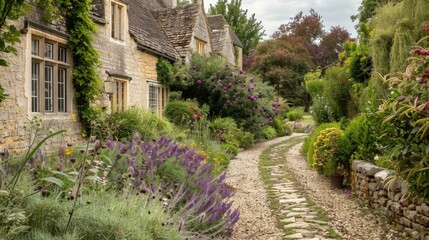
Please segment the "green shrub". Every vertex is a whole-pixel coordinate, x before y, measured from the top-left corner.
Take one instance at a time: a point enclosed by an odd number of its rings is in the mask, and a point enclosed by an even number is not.
[[[292,134],[293,133],[292,129],[288,123],[287,122],[283,122],[283,127],[285,131],[285,135],[288,136]]]
[[[140,133],[143,138],[147,140],[158,139],[162,136],[168,136],[172,137],[176,134],[176,130],[175,126],[165,119],[150,111],[138,108],[132,108],[124,112],[112,114],[113,122],[118,123],[119,127],[116,133],[116,138],[122,140],[129,140],[133,137],[135,132]]]
[[[281,119],[277,118],[277,117],[273,119],[273,126],[276,131],[278,135],[279,136],[283,136],[287,135],[286,128],[285,130],[284,125]]]
[[[132,139],[132,138],[136,132],[141,134],[147,140],[157,139],[164,135],[172,137],[177,135],[177,131],[176,127],[165,119],[148,110],[133,107],[124,112],[113,113],[109,114],[101,109],[97,108],[88,109],[85,113],[84,118],[91,124],[91,134],[101,140],[112,136],[114,139],[123,141]]]
[[[339,116],[339,112],[338,105],[331,99],[323,97],[318,97],[313,99],[313,104],[311,108],[311,112],[316,123],[319,124],[333,122],[337,121]]]
[[[165,117],[172,123],[178,126],[183,127],[189,127],[191,121],[193,116],[194,115],[203,110],[199,108],[199,106],[198,102],[192,101],[184,101],[177,100],[173,101],[169,101],[166,106],[165,111]]]
[[[259,78],[251,76],[229,64],[225,58],[216,55],[206,56],[202,56],[198,54],[194,54],[191,59],[188,69],[185,74],[186,84],[181,86],[171,86],[172,90],[178,90],[182,92],[184,98],[196,99],[200,105],[207,104],[209,107],[208,117],[212,118],[217,117],[229,117],[233,118],[239,127],[251,132],[255,134],[260,132],[261,124],[269,124],[278,111],[277,107],[281,105],[275,97],[275,89]]]
[[[296,110],[294,111],[290,111],[287,113],[287,117],[289,121],[298,121],[303,119],[303,115],[304,115],[303,111]]]
[[[245,149],[251,147],[255,142],[254,136],[252,133],[245,131],[241,131],[237,132],[236,139],[237,139],[239,143],[239,147]]]
[[[104,239],[108,240],[125,239],[133,239],[137,240],[144,239],[182,239],[177,226],[168,224],[168,215],[163,208],[159,201],[150,200],[143,196],[136,196],[132,194],[128,196],[116,196],[109,194],[100,193],[95,196],[85,195],[75,213],[75,216],[72,222],[72,226],[82,239]]]
[[[278,108],[279,112],[277,116],[278,117],[283,120],[286,119],[287,119],[287,113],[288,113],[290,109],[287,103],[284,103]]]
[[[337,161],[336,154],[338,147],[338,142],[339,138],[343,135],[343,131],[337,128],[328,128],[322,131],[321,131],[314,145],[313,163],[312,165],[318,172],[318,173],[326,176],[336,174],[338,174],[338,168],[340,164]]]
[[[238,153],[238,149],[235,145],[231,144],[230,144],[225,143],[220,145],[221,149],[234,156],[236,156]]]
[[[216,118],[210,122],[210,127],[212,134],[216,136],[217,140],[218,140],[224,143],[233,145],[238,148],[247,148],[254,144],[254,136],[252,133],[238,129],[237,125],[234,119],[229,117],[224,118]]]
[[[224,118],[216,118],[210,122],[210,129],[214,132],[221,130],[222,131],[230,131],[237,130],[238,128],[236,123],[234,119],[230,117],[226,117]]]
[[[54,198],[45,198],[33,197],[27,202],[25,209],[30,214],[29,223],[32,229],[36,229],[43,232],[52,234],[53,235],[57,235],[61,233],[65,230],[65,225],[67,221],[67,216],[65,213],[69,211],[66,206],[56,199]]]
[[[365,114],[361,114],[361,115],[351,120],[348,126],[344,131],[344,136],[341,138],[347,138],[350,143],[350,148],[346,140],[340,141],[342,146],[344,142],[343,151],[342,149],[343,154],[342,157],[350,159],[359,159],[368,161],[373,162],[374,157],[378,151],[376,145],[378,133],[373,131],[377,124],[376,122],[369,122]]]
[[[380,118],[383,124],[377,133],[379,137],[379,149],[383,150],[381,156],[389,154],[390,160],[389,164],[396,172],[401,177],[409,183],[410,190],[429,201],[429,109],[429,99],[428,88],[429,72],[428,68],[429,64],[429,60],[428,56],[429,50],[428,42],[429,36],[429,29],[425,30],[427,36],[421,39],[411,52],[414,56],[410,60],[405,72],[399,72],[394,75],[388,75],[382,78],[384,83],[389,87],[390,93],[379,108],[375,119]],[[404,4],[410,4],[409,8],[415,10],[411,1],[404,1]],[[368,114],[367,118],[371,121],[373,116]],[[427,10],[423,12],[419,14],[427,14]]]
[[[277,138],[277,133],[275,129],[274,128],[270,126],[265,126],[267,127],[264,127],[261,134],[264,139],[270,140],[275,138],[276,136]]]
[[[314,145],[314,144],[321,131],[325,129],[334,127],[338,128],[340,127],[339,123],[326,123],[320,125],[314,129],[310,135],[305,139],[303,147],[301,151],[302,154],[307,156],[307,161],[310,167],[313,163]]]
[[[182,98],[182,92],[180,91],[173,91],[169,93],[168,96],[168,100],[171,101],[180,101]]]

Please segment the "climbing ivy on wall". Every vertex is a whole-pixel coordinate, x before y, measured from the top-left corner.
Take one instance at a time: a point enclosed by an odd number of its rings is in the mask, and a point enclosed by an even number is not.
[[[102,83],[97,73],[96,69],[100,66],[99,55],[93,45],[94,40],[93,35],[98,31],[90,17],[91,4],[91,0],[40,0],[39,5],[37,5],[46,11],[45,17],[49,16],[46,20],[51,20],[61,13],[66,17],[67,28],[70,35],[69,42],[69,46],[73,56],[74,65],[73,70],[73,83],[76,94],[76,101],[78,112],[83,120],[82,115],[90,108],[90,104],[100,95],[102,88]],[[83,122],[84,125],[88,123]]]

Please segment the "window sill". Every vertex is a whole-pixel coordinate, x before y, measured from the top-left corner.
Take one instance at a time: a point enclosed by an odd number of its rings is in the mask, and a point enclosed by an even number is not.
[[[111,42],[112,42],[125,46],[125,40],[118,40],[120,39],[110,37]]]
[[[43,120],[68,120],[72,121],[72,114],[68,112],[62,113],[50,113],[30,112],[28,115],[30,119],[36,117],[40,118]]]

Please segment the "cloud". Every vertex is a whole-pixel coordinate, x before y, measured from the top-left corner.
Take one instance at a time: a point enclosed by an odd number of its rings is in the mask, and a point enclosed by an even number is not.
[[[307,15],[312,8],[321,16],[325,26],[325,30],[329,30],[330,27],[339,25],[346,28],[351,33],[353,37],[356,37],[356,32],[354,28],[355,23],[351,21],[350,16],[356,14],[361,1],[359,0],[242,0],[242,9],[248,9],[248,16],[254,13],[257,20],[261,21],[268,39],[278,28],[282,24],[288,23],[292,17],[301,11]],[[205,0],[204,3],[207,9],[209,8],[210,4],[216,5],[217,0]]]

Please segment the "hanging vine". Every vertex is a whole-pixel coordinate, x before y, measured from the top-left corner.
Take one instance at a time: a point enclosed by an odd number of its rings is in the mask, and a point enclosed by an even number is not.
[[[92,20],[90,15],[91,5],[91,0],[40,0],[38,6],[42,8],[46,12],[45,16],[49,16],[49,19],[44,19],[49,21],[62,13],[66,20],[67,28],[70,34],[69,41],[69,47],[73,56],[73,83],[76,95],[76,103],[80,118],[83,120],[82,116],[86,110],[90,109],[90,104],[100,95],[102,87],[102,83],[97,73],[97,69],[100,65],[99,54],[93,45],[93,34],[96,34],[97,29]],[[83,122],[84,126],[89,123]]]

